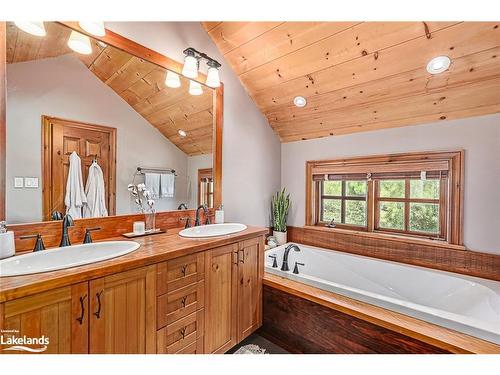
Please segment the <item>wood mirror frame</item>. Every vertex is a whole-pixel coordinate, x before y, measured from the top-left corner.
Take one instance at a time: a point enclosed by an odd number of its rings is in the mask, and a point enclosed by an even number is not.
[[[57,22],[60,24],[119,49],[137,57],[141,58],[168,70],[181,74],[182,68],[182,64],[172,59],[107,29],[104,37],[97,37],[88,33],[79,27],[78,22]],[[0,22],[0,221],[6,219],[6,21]],[[222,203],[222,139],[223,117],[223,82],[216,90],[215,88],[213,121],[215,125],[213,128],[213,167],[214,189],[214,207],[219,207]],[[198,81],[201,83],[206,79],[206,75],[200,73]]]

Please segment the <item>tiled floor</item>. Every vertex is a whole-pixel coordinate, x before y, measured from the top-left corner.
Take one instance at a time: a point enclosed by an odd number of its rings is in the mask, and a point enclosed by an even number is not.
[[[261,336],[255,333],[244,340],[239,344],[228,351],[227,354],[232,354],[236,351],[243,346],[251,344],[257,345],[262,348],[266,349],[266,354],[289,354],[289,352]]]

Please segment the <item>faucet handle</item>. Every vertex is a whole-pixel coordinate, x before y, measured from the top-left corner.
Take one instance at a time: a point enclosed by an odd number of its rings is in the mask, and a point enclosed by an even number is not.
[[[190,227],[191,227],[191,217],[182,217],[178,220],[183,221],[185,221],[186,222],[184,228],[186,229]]]
[[[301,266],[305,266],[305,264],[303,263],[295,262],[295,264],[293,272],[295,274],[299,274],[299,270],[298,268],[299,264]]]
[[[87,228],[85,232],[85,235],[83,243],[85,244],[92,243],[93,241],[91,237],[91,232],[94,231],[101,230],[101,228],[99,227],[96,227],[92,228]]]
[[[277,261],[277,256],[276,254],[272,254],[268,256],[273,259],[273,263],[272,267],[275,268],[279,267],[278,266]]]
[[[34,252],[39,251],[45,250],[45,245],[44,245],[42,237],[40,233],[37,233],[37,234],[21,236],[20,239],[27,239],[36,238],[36,240],[35,245],[33,250]]]

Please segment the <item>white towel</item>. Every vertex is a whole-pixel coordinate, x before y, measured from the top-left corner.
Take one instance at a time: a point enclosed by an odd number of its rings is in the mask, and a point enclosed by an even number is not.
[[[104,176],[101,168],[95,160],[89,168],[88,176],[85,188],[85,192],[87,199],[87,205],[84,206],[83,213],[83,218],[104,217],[108,217],[108,212],[106,208],[105,189]]]
[[[66,207],[66,214],[69,214],[74,219],[82,218],[82,208],[87,202],[83,184],[81,168],[81,160],[77,153],[73,151],[69,158],[69,169],[66,187],[65,203]]]
[[[145,183],[146,187],[151,193],[153,199],[158,199],[160,196],[160,174],[154,173],[145,173]]]
[[[175,175],[172,173],[168,174],[161,174],[160,177],[160,198],[167,198],[174,197],[175,185]]]

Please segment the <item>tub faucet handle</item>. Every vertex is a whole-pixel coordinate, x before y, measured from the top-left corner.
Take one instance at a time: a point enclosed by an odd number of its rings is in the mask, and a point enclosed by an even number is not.
[[[305,264],[304,263],[296,262],[295,263],[295,264],[293,272],[295,274],[299,274],[299,270],[298,268],[299,264],[301,266],[305,266]]]
[[[275,268],[279,267],[278,266],[277,261],[277,256],[276,254],[272,254],[268,256],[273,259],[273,263],[272,267]]]

